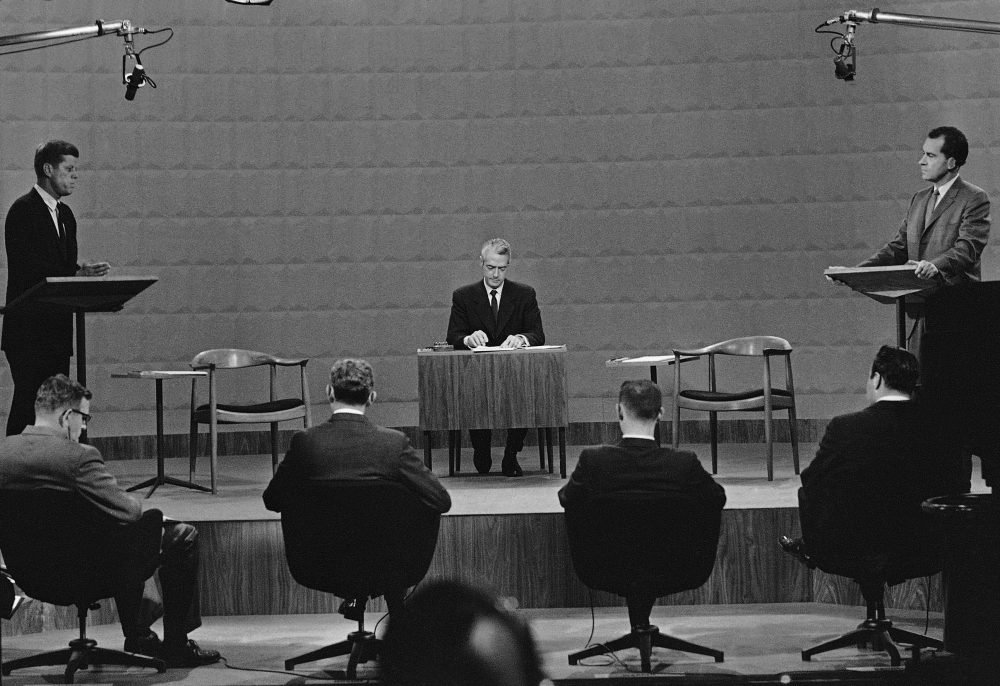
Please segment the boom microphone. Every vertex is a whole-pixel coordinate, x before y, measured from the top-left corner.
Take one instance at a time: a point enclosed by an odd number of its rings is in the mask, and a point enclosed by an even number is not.
[[[146,79],[144,67],[138,63],[134,66],[130,75],[126,77],[126,85],[125,98],[128,102],[134,100],[138,87],[141,86]]]

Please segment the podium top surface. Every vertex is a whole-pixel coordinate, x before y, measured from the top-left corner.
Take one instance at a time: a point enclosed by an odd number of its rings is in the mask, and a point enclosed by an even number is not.
[[[33,286],[2,308],[2,312],[14,311],[23,307],[41,303],[62,306],[73,310],[89,312],[114,311],[121,310],[125,303],[139,293],[158,281],[158,276],[104,276],[102,277],[49,277]]]
[[[928,293],[939,286],[939,282],[918,278],[914,272],[914,264],[867,267],[831,267],[823,271],[824,275],[880,302],[890,303],[904,296]]]
[[[514,354],[567,352],[566,345],[542,345],[513,349],[502,349],[494,347],[490,348],[483,348],[471,350],[457,350],[437,351],[430,349],[418,349],[417,352],[418,357],[473,356],[494,355],[499,354],[503,355]]]

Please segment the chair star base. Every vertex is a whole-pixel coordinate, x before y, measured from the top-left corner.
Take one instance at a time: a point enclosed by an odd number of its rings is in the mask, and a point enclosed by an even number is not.
[[[720,663],[724,661],[724,652],[696,644],[668,635],[660,633],[658,627],[654,625],[648,625],[643,627],[634,627],[632,632],[612,641],[591,647],[568,656],[569,665],[576,665],[580,660],[624,649],[638,648],[640,653],[641,670],[644,674],[651,672],[651,656],[652,648],[656,647],[709,656],[714,658],[715,662]]]
[[[296,665],[344,655],[349,655],[346,675],[348,679],[356,679],[357,664],[366,663],[377,658],[382,643],[372,632],[362,629],[349,633],[347,639],[290,659],[285,661],[284,666],[286,671],[292,670]]]
[[[91,665],[101,665],[108,664],[154,668],[160,673],[167,671],[164,660],[98,647],[96,640],[85,638],[71,640],[68,648],[41,653],[2,663],[2,675],[9,676],[13,670],[32,667],[61,665],[65,663],[64,683],[73,684],[75,671],[87,669]]]
[[[837,649],[855,646],[861,648],[871,645],[873,650],[888,652],[892,667],[900,666],[902,661],[899,644],[909,644],[913,662],[918,662],[921,648],[943,649],[943,643],[939,640],[894,627],[889,619],[869,617],[854,630],[834,639],[802,651],[802,661],[810,661],[812,656]]]

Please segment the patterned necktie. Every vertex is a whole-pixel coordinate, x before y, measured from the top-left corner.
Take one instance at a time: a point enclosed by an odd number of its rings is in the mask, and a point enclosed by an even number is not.
[[[493,314],[494,324],[496,324],[498,316],[498,304],[496,296],[497,292],[495,289],[490,291],[490,299],[492,314]]]
[[[936,187],[933,187],[929,195],[925,215],[925,220],[924,224],[925,228],[930,225],[938,196],[938,191]]]

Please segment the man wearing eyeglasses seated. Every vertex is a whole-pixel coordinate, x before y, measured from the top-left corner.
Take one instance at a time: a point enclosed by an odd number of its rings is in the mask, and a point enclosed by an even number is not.
[[[545,338],[535,291],[532,287],[505,279],[511,260],[511,245],[503,238],[494,238],[486,241],[482,246],[479,259],[482,269],[482,279],[454,291],[446,341],[457,349],[472,349],[484,346],[514,349],[544,344]],[[503,475],[510,477],[521,477],[523,473],[516,455],[523,447],[527,428],[510,428],[507,433],[504,455],[501,467]],[[469,433],[474,452],[473,461],[478,473],[488,473],[492,465],[491,429],[472,429]]]
[[[81,433],[91,419],[90,410],[91,391],[61,373],[45,380],[38,390],[34,406],[35,423],[26,427],[21,434],[0,439],[0,489],[9,490],[49,489],[76,492],[102,512],[126,525],[136,523],[142,515],[142,505],[121,487],[107,468],[99,451],[92,446],[79,443]],[[197,595],[198,550],[197,531],[192,525],[164,518],[160,547],[159,570],[163,594],[164,638],[162,642],[141,616],[143,586],[122,588],[115,598],[124,637],[124,650],[160,658],[170,667],[193,667],[217,662],[220,658],[218,651],[202,649],[187,635],[201,624]]]

